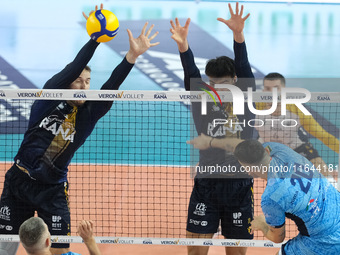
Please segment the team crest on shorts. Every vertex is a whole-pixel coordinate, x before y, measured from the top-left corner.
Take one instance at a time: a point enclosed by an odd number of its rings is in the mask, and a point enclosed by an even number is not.
[[[192,213],[200,216],[205,216],[206,209],[206,205],[203,203],[197,203],[195,211]]]

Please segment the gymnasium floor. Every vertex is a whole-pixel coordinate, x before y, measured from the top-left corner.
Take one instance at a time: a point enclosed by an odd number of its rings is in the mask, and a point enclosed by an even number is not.
[[[155,31],[161,32],[154,41],[160,41],[160,45],[151,49],[143,55],[121,87],[122,90],[159,90],[182,89],[182,80],[176,73],[181,70],[176,44],[170,39],[169,20],[178,17],[182,22],[189,16],[192,20],[189,35],[189,43],[199,63],[203,65],[207,59],[223,54],[232,57],[232,33],[222,24],[215,20],[219,17],[228,18],[227,2],[220,1],[138,1],[108,0],[103,2],[105,8],[114,12],[120,20],[120,31],[112,42],[100,45],[90,63],[92,70],[91,89],[99,89],[122,58],[128,49],[127,28],[131,29],[136,38],[146,20],[155,24]],[[338,81],[326,87],[322,83],[323,79],[339,78],[340,60],[340,4],[297,3],[252,1],[245,1],[245,13],[252,13],[246,22],[245,33],[249,59],[257,78],[271,71],[279,72],[290,78],[308,78],[310,82],[304,82],[302,86],[313,92],[339,91]],[[1,2],[0,19],[0,90],[14,84],[19,88],[41,88],[47,80],[72,60],[78,51],[89,39],[85,29],[82,11],[88,12],[101,1],[85,0],[68,1],[64,0],[47,1],[41,0],[13,0]],[[100,245],[104,255],[115,254],[186,254],[186,247],[133,245]],[[173,88],[158,82],[146,72],[142,65],[143,61],[158,66],[161,74],[172,80]],[[251,248],[248,254],[275,254],[275,249]],[[11,153],[2,151],[0,161],[11,161],[16,151],[15,147]],[[223,254],[223,247],[212,247],[209,254]],[[74,245],[74,252],[84,252],[83,245]],[[187,197],[179,201],[186,207]],[[73,181],[75,191],[81,185]],[[3,138],[9,134],[0,134],[0,145]],[[2,177],[7,168],[1,166]],[[21,247],[19,254],[24,254]]]

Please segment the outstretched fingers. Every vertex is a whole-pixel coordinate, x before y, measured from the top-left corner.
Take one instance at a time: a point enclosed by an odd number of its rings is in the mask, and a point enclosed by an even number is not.
[[[236,10],[236,15],[240,14],[239,13],[239,4],[240,3],[236,2],[236,7],[235,12]],[[243,6],[244,5],[242,5],[241,10]]]
[[[129,35],[129,40],[132,40],[133,39],[133,35],[130,29],[127,29],[128,37]]]
[[[170,20],[170,22],[172,29],[175,29],[175,25],[173,21],[174,20]]]
[[[151,41],[160,33],[158,31],[156,32],[149,38],[148,39],[150,43],[150,47],[152,47],[160,44],[160,42],[151,43]]]
[[[158,31],[154,33],[149,39],[149,41],[153,40],[159,33]]]
[[[149,36],[151,32],[154,27],[154,24],[152,24],[146,33],[146,35],[144,36],[148,37],[149,37]]]
[[[242,4],[241,7],[240,15],[242,18],[244,7]]]
[[[230,11],[231,16],[234,16],[235,15],[233,11],[232,7],[230,3],[228,3],[229,13]]]
[[[82,12],[83,17],[87,20],[88,18],[92,13],[97,11],[98,9],[98,5],[95,5],[95,10],[93,11],[94,10],[90,11],[90,12],[88,16],[84,13],[86,12]],[[100,4],[100,9],[103,10],[104,6],[103,8],[103,3]]]
[[[227,20],[226,20],[222,18],[217,18],[217,20],[223,23],[227,24]]]
[[[178,26],[179,28],[180,24],[178,18],[176,16],[175,20],[177,28]]]
[[[148,22],[146,22],[143,27],[142,32],[141,30],[141,35],[145,35],[145,32],[148,25]]]
[[[186,21],[184,28],[188,29],[187,28],[189,27],[191,20],[189,17]]]
[[[249,12],[244,18],[241,19],[244,21],[247,19],[249,19],[247,18],[251,15],[250,14]]]

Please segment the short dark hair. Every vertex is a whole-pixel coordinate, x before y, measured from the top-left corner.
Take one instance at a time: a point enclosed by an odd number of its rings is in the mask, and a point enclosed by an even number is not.
[[[86,65],[84,69],[82,70],[85,70],[91,73],[92,69],[91,70],[90,66]],[[70,65],[72,62],[71,62],[66,65],[66,66]]]
[[[264,78],[264,80],[272,80],[270,81],[276,80],[280,80],[283,85],[287,84],[286,83],[285,77],[281,74],[276,72],[274,72],[267,74]]]
[[[217,78],[226,77],[230,77],[232,78],[236,76],[235,66],[234,64],[234,60],[228,57],[224,56],[221,56],[214,59],[210,59],[207,63],[205,69],[205,74],[210,77]]]
[[[256,164],[260,162],[263,158],[266,152],[261,143],[257,140],[245,140],[237,145],[234,152],[234,156],[241,162],[249,164]]]
[[[37,217],[32,217],[22,223],[19,229],[19,236],[20,240],[24,246],[29,248],[33,247],[37,244],[38,244],[41,239],[46,231],[46,227],[44,222],[41,218]]]
[[[85,70],[89,72],[91,72],[92,71],[90,67],[87,65],[86,65],[84,69]]]

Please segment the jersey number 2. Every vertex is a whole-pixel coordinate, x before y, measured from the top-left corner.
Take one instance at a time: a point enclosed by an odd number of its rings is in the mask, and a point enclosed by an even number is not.
[[[295,164],[295,168],[296,172],[293,174],[292,174],[290,182],[294,186],[296,185],[296,181],[298,182],[302,191],[303,191],[306,195],[309,190],[311,186],[311,181],[313,176],[313,172],[312,171],[308,171],[306,172],[302,165],[299,165]],[[306,179],[307,181],[307,183],[305,184],[303,183],[302,178]]]

